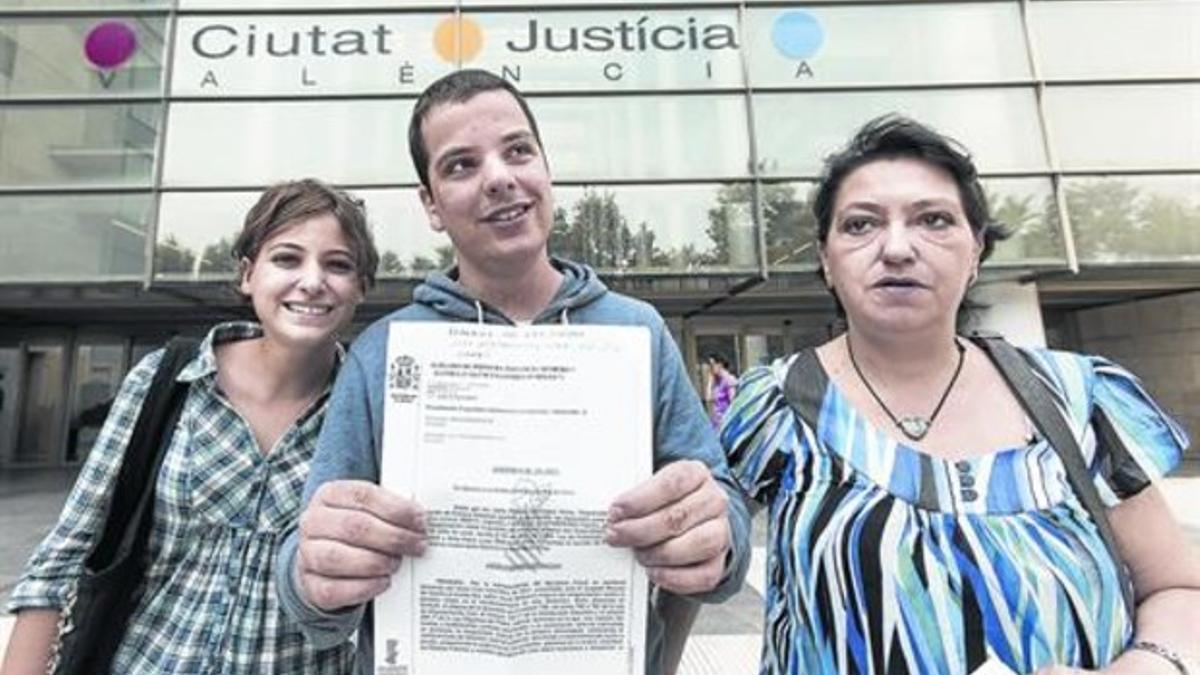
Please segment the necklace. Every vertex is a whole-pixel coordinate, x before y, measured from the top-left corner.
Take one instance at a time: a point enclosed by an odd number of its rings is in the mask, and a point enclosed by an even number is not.
[[[908,438],[915,441],[923,439],[942,408],[957,380],[963,367],[965,359],[965,347],[955,338],[954,343],[958,351],[958,361],[953,374],[935,407],[928,417],[924,417],[913,415],[898,418],[885,403],[867,379],[856,361],[848,333],[846,343],[850,360],[857,374],[870,394],[895,425]]]

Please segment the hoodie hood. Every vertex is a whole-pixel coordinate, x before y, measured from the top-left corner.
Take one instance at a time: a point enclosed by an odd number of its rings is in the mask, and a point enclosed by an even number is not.
[[[458,269],[454,268],[446,272],[436,272],[429,275],[414,291],[413,302],[426,307],[440,315],[455,320],[495,324],[512,324],[514,322],[494,307],[474,297],[471,292],[457,281]],[[607,293],[608,289],[589,266],[551,256],[550,262],[563,276],[561,285],[549,304],[534,318],[533,323],[570,322],[570,313],[595,301]]]

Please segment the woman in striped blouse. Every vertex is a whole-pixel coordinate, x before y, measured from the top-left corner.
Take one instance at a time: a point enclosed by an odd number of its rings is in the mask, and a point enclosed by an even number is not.
[[[1200,668],[1200,560],[1152,481],[1178,465],[1188,439],[1127,371],[1103,358],[1046,350],[1025,352],[1060,404],[1104,504],[1120,554],[1116,560],[1072,488],[1057,454],[1037,432],[986,351],[956,332],[963,299],[1002,230],[990,220],[985,195],[969,157],[957,144],[910,120],[890,115],[868,123],[842,152],[830,157],[814,198],[822,276],[847,320],[843,335],[744,375],[721,432],[732,470],[752,499],[770,509],[763,674],[967,674],[986,666],[996,672],[1177,674]],[[1125,607],[1117,566],[1127,565],[1136,593],[1136,607]],[[794,385],[806,394],[787,396],[785,380],[792,365],[808,375]],[[1092,420],[1102,411],[1121,443],[1095,431]]]

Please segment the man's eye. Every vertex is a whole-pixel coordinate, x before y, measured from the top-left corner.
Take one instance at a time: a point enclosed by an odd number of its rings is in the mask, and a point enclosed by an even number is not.
[[[474,166],[473,162],[467,158],[457,158],[447,162],[443,166],[443,174],[447,176],[459,175],[468,171]]]
[[[513,157],[521,157],[532,156],[537,153],[533,144],[528,142],[520,142],[509,147],[508,154]]]

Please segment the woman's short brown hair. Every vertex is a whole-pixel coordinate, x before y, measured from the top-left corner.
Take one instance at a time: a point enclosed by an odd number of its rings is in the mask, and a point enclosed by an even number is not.
[[[333,215],[340,225],[357,268],[357,273],[364,291],[374,284],[379,257],[368,226],[362,201],[345,192],[315,179],[307,178],[301,180],[282,182],[267,188],[247,213],[242,230],[233,244],[232,255],[237,262],[243,259],[254,261],[264,243],[277,232],[298,222],[326,214]]]

